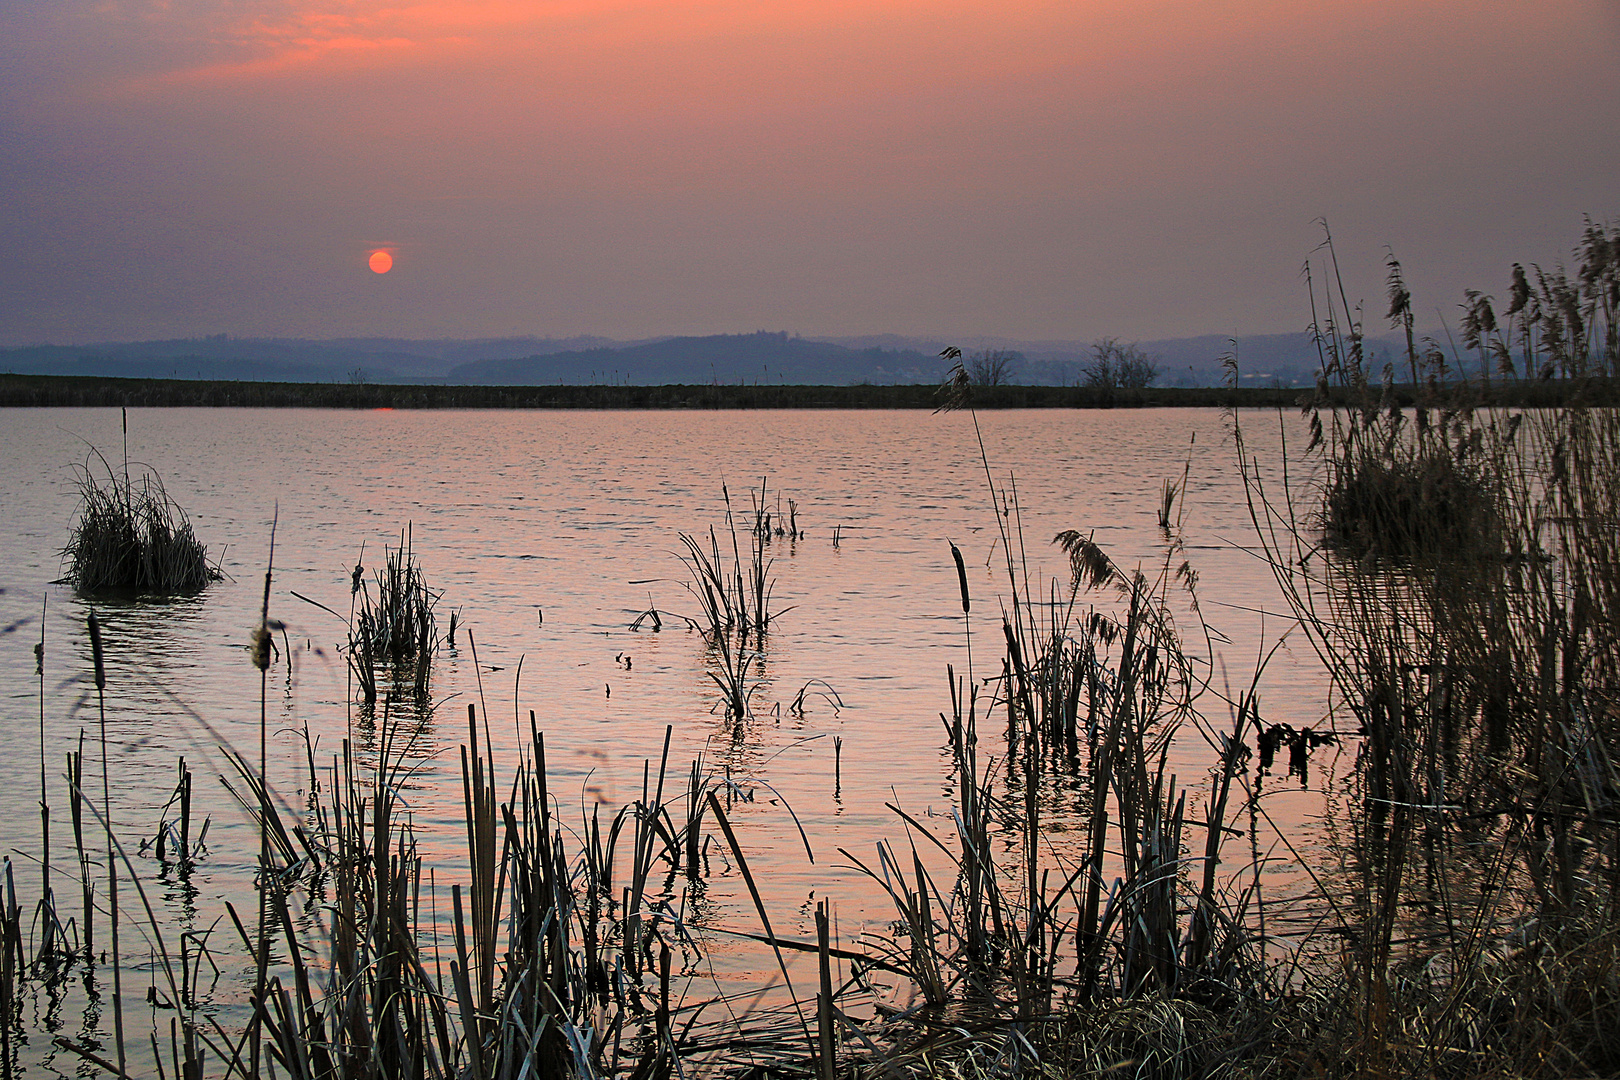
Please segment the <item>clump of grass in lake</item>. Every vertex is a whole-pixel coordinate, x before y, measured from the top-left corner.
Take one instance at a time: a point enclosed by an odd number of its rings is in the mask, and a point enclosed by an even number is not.
[[[710,676],[719,687],[728,717],[740,720],[749,714],[749,701],[754,688],[750,672],[775,617],[786,611],[771,608],[774,579],[770,545],[775,534],[798,536],[797,505],[790,499],[787,529],[772,529],[772,514],[766,510],[764,481],[758,492],[752,493],[753,509],[747,535],[748,556],[741,555],[742,544],[728,489],[722,485],[730,553],[724,552],[716,529],[709,528],[706,546],[698,536],[680,533],[689,580],[682,584],[699,605],[698,618],[688,620],[702,632],[714,662]]]
[[[1244,799],[1245,732],[1256,722],[1252,689],[1236,704],[1228,732],[1214,732],[1197,710],[1205,690],[1171,620],[1168,590],[1179,580],[1174,572],[1154,578],[1120,569],[1091,539],[1071,532],[1056,538],[1073,562],[1072,580],[1045,604],[1033,604],[1021,588],[1000,626],[1000,676],[984,681],[949,670],[951,710],[944,720],[955,769],[954,836],[941,834],[897,803],[891,805],[907,827],[906,845],[879,844],[874,863],[844,852],[890,895],[897,915],[894,937],[869,936],[867,946],[914,988],[917,1004],[888,1022],[886,1052],[867,1064],[888,1074],[986,1076],[1025,1070],[1054,1075],[1105,1075],[1127,1062],[1137,1075],[1202,1077],[1252,1067],[1258,1041],[1277,1032],[1283,985],[1263,959],[1259,891],[1218,868]],[[1173,735],[1188,726],[1200,730],[1218,750],[1210,764],[1200,810],[1167,767]],[[1082,828],[1060,842],[1049,830],[1043,775],[1083,778]],[[989,717],[1006,712],[1001,760],[986,755],[981,734]],[[1124,610],[1115,616],[1079,603],[1090,588],[1114,594]],[[973,613],[964,564],[957,560],[964,623]],[[1013,611],[1046,613],[1017,623]]]
[[[167,493],[160,478],[148,469],[132,481],[126,459],[122,477],[115,475],[110,464],[98,453],[92,454],[98,466],[88,463],[80,469],[77,481],[81,504],[67,545],[62,553],[67,565],[66,578],[81,595],[116,592],[163,595],[195,594],[222,575],[208,557],[206,547],[198,540],[184,511]]]
[[[1614,374],[1620,326],[1620,238],[1589,222],[1575,278],[1514,268],[1506,320],[1498,322],[1491,297],[1469,293],[1464,345],[1478,354],[1478,377],[1462,379],[1463,358],[1413,340],[1411,302],[1397,263],[1390,261],[1391,320],[1407,332],[1407,370],[1421,395],[1410,413],[1389,404],[1393,370],[1377,381],[1367,373],[1361,328],[1337,287],[1318,301],[1324,391],[1348,392],[1347,407],[1312,409],[1313,443],[1328,476],[1322,516],[1266,493],[1248,456],[1243,457],[1255,519],[1280,584],[1333,677],[1337,710],[1363,734],[1341,848],[1343,864],[1327,897],[1339,943],[1322,949],[1314,991],[1320,1048],[1292,1058],[1334,1074],[1562,1075],[1611,1073],[1620,1063],[1620,992],[1615,981],[1620,902],[1620,568],[1614,537],[1620,517],[1620,415],[1579,401],[1534,413],[1477,406],[1478,387],[1487,379],[1581,379]]]
[[[1463,309],[1461,346],[1416,338],[1412,297],[1397,259],[1388,259],[1388,319],[1405,337],[1404,362],[1389,361],[1377,372],[1367,354],[1362,325],[1344,296],[1328,239],[1328,287],[1311,293],[1321,363],[1316,400],[1306,407],[1312,418],[1312,447],[1323,446],[1326,471],[1322,526],[1327,540],[1350,554],[1402,562],[1436,558],[1469,558],[1511,543],[1498,519],[1510,480],[1502,454],[1512,443],[1512,432],[1493,428],[1515,422],[1509,412],[1476,407],[1493,383],[1556,380],[1573,384],[1572,405],[1560,403],[1556,411],[1583,411],[1581,385],[1620,375],[1620,235],[1589,221],[1576,252],[1580,267],[1573,279],[1563,272],[1513,266],[1508,304],[1499,320],[1494,297],[1469,290]],[[1414,395],[1417,408],[1409,415],[1399,402]]]
[[[772,618],[782,612],[772,610],[770,604],[774,580],[771,570],[773,562],[769,552],[772,535],[770,514],[764,510],[764,485],[753,497],[755,505],[749,530],[749,556],[742,556],[737,519],[732,508],[729,490],[722,485],[730,553],[724,553],[716,530],[710,527],[707,546],[691,534],[680,534],[690,578],[685,587],[699,603],[700,617],[697,621],[704,634],[712,640],[731,633],[746,641],[750,635],[760,639],[768,632]],[[796,506],[792,520],[796,529]]]
[[[374,581],[367,583],[362,562],[355,565],[351,590],[355,603],[348,639],[347,660],[366,703],[375,703],[379,694],[379,671],[420,700],[427,697],[433,660],[438,644],[435,609],[441,595],[427,586],[407,528],[398,547],[385,550],[384,565],[376,571]]]

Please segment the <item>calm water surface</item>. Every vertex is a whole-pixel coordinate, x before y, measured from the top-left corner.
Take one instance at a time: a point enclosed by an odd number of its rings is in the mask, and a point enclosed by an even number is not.
[[[531,708],[546,736],[551,787],[575,822],[597,801],[616,807],[639,796],[643,767],[672,727],[672,789],[697,755],[755,796],[735,809],[739,832],[780,934],[811,934],[814,900],[831,896],[844,937],[886,922],[892,913],[836,849],[867,855],[878,839],[903,837],[891,800],[948,834],[951,788],[939,712],[949,709],[945,664],[965,669],[964,629],[949,543],[962,548],[970,573],[977,663],[996,655],[998,611],[1008,592],[993,505],[971,415],[912,412],[352,412],[171,409],[129,413],[129,458],[159,473],[229,577],[195,600],[96,606],[108,637],[107,721],[116,823],[126,842],[154,834],[181,755],[199,775],[199,801],[214,817],[192,895],[150,866],[165,917],[179,926],[210,922],[226,898],[247,905],[256,834],[213,777],[229,774],[220,743],[258,755],[260,682],[244,648],[261,600],[273,519],[276,523],[270,614],[288,625],[269,678],[270,780],[285,801],[299,806],[307,781],[305,731],[325,762],[347,734],[366,742],[370,723],[349,706],[341,621],[298,595],[346,613],[355,562],[374,568],[408,528],[427,579],[467,628],[434,672],[435,714],[419,722],[410,809],[430,851],[453,852],[461,814],[459,754],[468,703],[483,698],[505,777]],[[1122,565],[1163,566],[1169,544],[1156,525],[1159,486],[1189,468],[1179,554],[1199,572],[1201,613],[1211,627],[1216,685],[1247,684],[1260,653],[1289,628],[1270,569],[1258,557],[1227,418],[1216,410],[1078,411],[989,412],[977,418],[995,483],[1015,485],[1022,526],[1016,553],[1035,579],[1067,581],[1066,561],[1049,540],[1061,529],[1088,531]],[[0,826],[25,896],[34,897],[39,844],[40,694],[32,647],[45,633],[44,744],[58,861],[65,861],[63,757],[96,722],[83,601],[54,581],[78,502],[73,475],[96,448],[117,464],[123,452],[118,410],[0,410],[0,663],[8,752],[0,757]],[[699,636],[667,617],[661,633],[629,629],[640,611],[693,612],[678,534],[724,528],[723,484],[742,510],[764,482],[771,510],[795,500],[802,540],[773,540],[776,608],[750,721],[739,735],[724,719]],[[1306,642],[1287,641],[1260,678],[1267,720],[1320,724],[1327,698]],[[1284,445],[1303,447],[1298,417],[1259,412],[1240,415],[1246,441],[1280,491]],[[714,925],[757,930],[741,881],[717,856],[704,919]],[[716,937],[709,952],[721,978],[746,978],[762,966],[747,950]],[[1317,796],[1280,789],[1270,812],[1293,828],[1316,813]],[[1211,759],[1203,740],[1191,735],[1175,751],[1183,782],[1197,783]],[[788,706],[815,679],[837,695],[810,694],[802,717]],[[1049,812],[1056,831],[1073,811],[1058,793]],[[1296,459],[1290,479],[1303,492],[1309,475]],[[462,872],[446,854],[441,886]]]

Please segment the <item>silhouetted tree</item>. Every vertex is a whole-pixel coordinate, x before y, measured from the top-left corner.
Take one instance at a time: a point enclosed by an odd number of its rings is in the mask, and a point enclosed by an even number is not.
[[[1152,385],[1159,377],[1158,357],[1148,355],[1135,344],[1122,345],[1117,338],[1103,338],[1091,345],[1092,357],[1083,369],[1087,386],[1102,389],[1141,389]]]
[[[1022,359],[1022,354],[1011,350],[990,350],[986,349],[973,354],[967,361],[966,370],[972,385],[985,387],[1003,385],[1010,383],[1012,371]]]

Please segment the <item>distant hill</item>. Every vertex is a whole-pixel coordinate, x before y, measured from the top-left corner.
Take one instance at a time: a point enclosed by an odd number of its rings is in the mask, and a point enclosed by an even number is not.
[[[717,383],[842,385],[855,382],[906,383],[939,382],[945,365],[937,355],[875,347],[856,349],[800,337],[762,331],[753,334],[671,338],[638,345],[563,352],[505,360],[483,360],[459,365],[448,371],[447,382],[492,385],[530,385],[589,382],[606,384],[663,385],[704,385]]]
[[[1084,384],[1091,342],[980,337],[955,339],[895,335],[831,338],[762,331],[758,333],[618,341],[601,337],[454,339],[353,338],[322,340],[232,338],[224,335],[177,340],[0,349],[0,371],[14,374],[286,382],[518,385],[737,385],[823,385],[932,383],[940,380],[946,368],[938,353],[949,344],[970,353],[990,347],[1016,353],[1009,375],[1014,383],[1057,386]],[[1319,359],[1307,333],[1242,336],[1236,342],[1241,386],[1303,386],[1312,383]],[[1225,381],[1219,358],[1231,347],[1227,336],[1209,336],[1136,342],[1143,351],[1158,358],[1161,386],[1213,386]],[[1391,341],[1371,339],[1369,355],[1394,347]]]

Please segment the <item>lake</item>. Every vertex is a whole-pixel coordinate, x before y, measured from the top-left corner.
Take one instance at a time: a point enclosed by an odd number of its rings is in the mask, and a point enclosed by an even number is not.
[[[670,729],[670,789],[683,787],[691,760],[735,784],[734,821],[778,934],[813,938],[813,902],[830,898],[845,943],[893,921],[889,900],[842,857],[904,835],[889,801],[948,836],[953,774],[940,713],[951,708],[945,666],[968,669],[953,542],[965,556],[977,676],[999,675],[1000,613],[1010,593],[989,477],[1008,494],[1015,560],[1039,597],[1069,580],[1067,557],[1050,541],[1061,529],[1088,532],[1117,563],[1154,574],[1185,559],[1196,572],[1204,636],[1185,597],[1176,593],[1188,650],[1209,660],[1213,688],[1241,688],[1291,624],[1270,567],[1259,557],[1230,429],[1234,418],[1217,410],[1001,411],[967,412],[455,412],[156,409],[128,413],[129,468],[155,470],[227,576],[198,597],[170,602],[96,602],[107,640],[106,719],[115,826],[131,850],[156,833],[182,755],[196,774],[209,851],[183,885],[148,852],[138,858],[167,932],[212,925],[226,900],[250,908],[257,832],[215,778],[233,776],[221,743],[257,759],[261,684],[246,647],[259,612],[275,523],[269,616],[286,624],[268,675],[269,782],[288,807],[303,805],[310,757],[325,768],[345,737],[369,747],[380,721],[355,709],[341,644],[346,614],[357,561],[369,576],[407,531],[428,583],[439,594],[439,629],[457,611],[458,644],[440,652],[430,690],[436,709],[393,719],[411,724],[409,811],[443,886],[466,872],[449,854],[462,829],[461,760],[469,703],[484,701],[499,774],[508,784],[530,709],[545,734],[550,787],[567,822],[634,800]],[[92,605],[55,583],[78,503],[75,470],[124,469],[119,410],[0,410],[0,663],[10,752],[0,757],[0,824],[24,902],[38,897],[41,693],[55,864],[69,864],[63,761],[87,730],[87,772],[99,781],[98,720],[85,622]],[[794,505],[801,537],[770,540],[773,625],[756,661],[750,719],[726,719],[700,636],[677,616],[697,613],[679,534],[718,535],[729,553],[725,495],[745,531],[761,487],[773,516]],[[1326,681],[1308,642],[1287,638],[1258,681],[1265,721],[1320,727],[1327,709]],[[1310,494],[1302,419],[1258,410],[1235,416],[1270,488]],[[751,942],[707,935],[700,979],[734,988],[767,980],[774,962]],[[747,891],[720,851],[696,926],[759,931]],[[1268,795],[1270,816],[1308,852],[1321,794],[1288,782]],[[1213,758],[1203,739],[1186,731],[1173,750],[1173,768],[1196,790]],[[1157,524],[1160,485],[1187,470],[1176,547]],[[245,965],[223,973],[209,1000],[230,1016],[253,977]],[[1059,846],[1080,805],[1055,788],[1045,818]],[[148,945],[127,932],[123,952],[133,971],[149,965]],[[1274,850],[1280,890],[1300,884],[1288,849]],[[1214,725],[1230,723],[1214,692],[1201,702]],[[662,631],[631,625],[649,607],[663,614]],[[44,633],[44,677],[35,677],[34,647]],[[1100,592],[1081,601],[1112,609],[1119,598]]]

